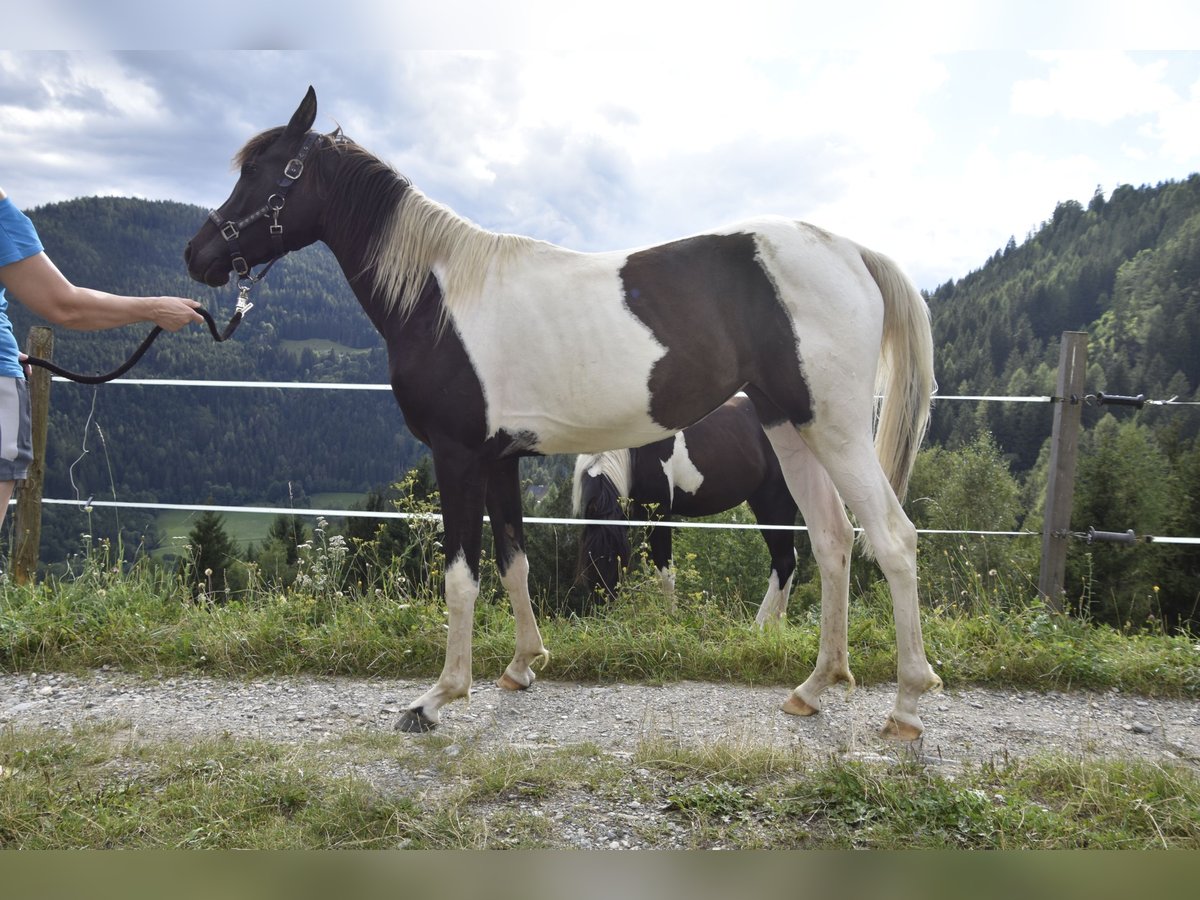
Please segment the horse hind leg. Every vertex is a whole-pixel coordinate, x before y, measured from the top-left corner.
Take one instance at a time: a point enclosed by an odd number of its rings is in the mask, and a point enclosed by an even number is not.
[[[821,619],[818,656],[812,673],[804,683],[795,688],[782,707],[786,713],[804,716],[813,715],[821,709],[821,694],[832,685],[845,682],[852,688],[855,682],[848,662],[848,628],[849,566],[854,534],[840,496],[829,475],[794,426],[782,424],[765,429],[766,433],[778,457],[789,489],[798,506],[808,528],[811,546],[819,569],[821,589]]]
[[[785,621],[795,568],[795,552],[793,548],[789,574],[781,575],[784,569],[774,555],[767,589],[755,616],[755,627],[762,630],[769,626],[781,626]]]
[[[918,700],[925,691],[941,689],[942,683],[929,664],[925,654],[919,613],[916,559],[917,531],[904,512],[870,444],[827,432],[823,434],[805,433],[814,452],[827,468],[850,508],[862,526],[891,592],[897,645],[897,699],[880,732],[883,736],[903,740],[914,740],[923,733],[924,727],[918,713]]]
[[[768,586],[755,616],[755,627],[761,630],[769,626],[781,626],[785,624],[796,565],[796,556],[794,547],[790,549],[790,559],[772,552],[772,563]]]

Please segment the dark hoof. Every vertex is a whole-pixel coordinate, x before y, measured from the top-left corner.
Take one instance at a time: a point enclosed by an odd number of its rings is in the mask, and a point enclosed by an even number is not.
[[[421,708],[405,710],[394,726],[395,730],[411,733],[425,733],[435,729],[437,723],[426,717]]]

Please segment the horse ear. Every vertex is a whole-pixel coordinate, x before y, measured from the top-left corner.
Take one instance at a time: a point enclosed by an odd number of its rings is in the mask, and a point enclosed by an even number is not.
[[[310,85],[306,94],[291,119],[286,129],[286,134],[292,137],[304,134],[310,130],[315,120],[317,109],[317,101],[314,88]]]

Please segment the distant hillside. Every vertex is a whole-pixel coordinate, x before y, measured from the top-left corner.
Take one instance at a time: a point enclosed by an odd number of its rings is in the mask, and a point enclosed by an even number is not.
[[[929,297],[935,336],[937,376],[942,394],[1030,395],[1053,392],[1060,332],[1080,329],[1090,334],[1088,391],[1195,399],[1200,377],[1200,175],[1151,187],[1121,187],[1107,201],[1099,192],[1086,208],[1074,202],[1060,204],[1045,224],[1019,244],[1013,239],[977,270],[938,288]],[[368,491],[395,481],[426,452],[406,430],[389,393],[54,385],[47,471],[47,496],[187,503],[296,503],[317,492]],[[144,377],[233,380],[386,382],[386,356],[380,339],[357,304],[331,254],[320,244],[282,260],[254,293],[255,307],[232,341],[216,345],[202,327],[163,336],[132,375]],[[30,210],[48,251],[68,276],[81,284],[124,293],[178,293],[200,299],[222,323],[232,311],[235,289],[208,290],[187,278],[182,250],[207,211],[176,203],[88,197]],[[989,429],[1019,475],[1032,469],[1049,433],[1050,413],[1043,405],[946,402],[935,405],[930,441],[953,448],[969,444],[981,429]],[[75,371],[104,372],[125,359],[149,329],[138,327],[103,333],[56,332],[55,359]],[[1136,414],[1138,422],[1163,432],[1168,449],[1190,444],[1200,429],[1200,416],[1148,409]],[[143,538],[149,516],[94,514],[86,526],[90,534],[120,534],[134,546]],[[79,548],[80,517],[51,518],[45,559]],[[11,306],[18,339],[23,342],[33,318],[16,302]],[[555,458],[541,471],[561,476],[564,462]],[[1085,422],[1093,426],[1103,411],[1088,408]]]
[[[929,298],[934,328],[937,376],[942,394],[1036,395],[1053,393],[1061,333],[1069,329],[1089,333],[1087,391],[1194,399],[1200,379],[1200,174],[1186,180],[1139,188],[1119,187],[1107,201],[1098,192],[1086,209],[1075,201],[1060,204],[1046,223],[1019,245],[1013,240],[976,271],[938,288]],[[1031,468],[1048,430],[1046,410],[1027,404],[946,403],[937,404],[930,439],[949,446],[967,443],[981,426],[990,428],[1019,471]],[[1175,414],[1174,425],[1182,436],[1193,437],[1200,426],[1200,417]],[[1163,423],[1163,412],[1148,409],[1141,415],[1147,423]],[[1094,422],[1101,411],[1087,410],[1088,421]]]
[[[403,418],[389,392],[343,392],[147,387],[111,385],[96,388],[56,383],[53,387],[47,466],[46,496],[70,498],[78,496],[135,501],[236,504],[258,502],[302,505],[305,495],[329,491],[364,491],[396,481],[424,451],[403,426]],[[387,366],[382,341],[362,311],[328,249],[319,244],[283,259],[254,291],[254,307],[232,340],[217,345],[203,326],[161,335],[130,377],[229,380],[361,382],[387,383]],[[87,198],[28,210],[51,257],[75,283],[126,294],[177,294],[197,298],[223,326],[234,308],[235,288],[209,290],[188,278],[181,253],[207,211],[182,204],[110,198]],[[127,358],[151,326],[133,326],[108,332],[82,333],[55,328],[55,360],[64,367],[84,373],[109,371]],[[24,345],[31,324],[41,324],[20,303],[10,304],[17,338]],[[139,541],[145,518],[130,513],[119,518],[126,540]],[[342,350],[296,352],[294,341],[333,341]],[[79,528],[73,523],[61,540],[77,549]],[[52,532],[44,559],[54,559]],[[97,535],[111,531],[93,521]]]

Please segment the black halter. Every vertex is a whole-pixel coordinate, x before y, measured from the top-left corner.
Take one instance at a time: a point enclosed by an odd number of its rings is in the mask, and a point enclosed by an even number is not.
[[[234,314],[224,332],[219,332],[211,315],[204,309],[196,310],[204,318],[215,341],[222,342],[229,338],[253,305],[249,300],[250,286],[264,278],[270,269],[286,252],[283,246],[283,227],[279,221],[279,215],[284,207],[287,193],[303,172],[305,159],[320,136],[315,132],[309,132],[295,157],[289,161],[276,185],[277,189],[258,210],[236,223],[230,220],[222,221],[216,210],[210,210],[209,217],[217,226],[229,246],[232,266],[238,275],[238,296]],[[238,243],[240,232],[249,225],[269,215],[273,221],[270,227],[275,254],[256,274],[252,274]],[[139,361],[163,329],[157,325],[127,361],[115,370],[102,375],[86,375],[63,369],[46,360],[29,356],[23,362],[47,369],[53,373],[80,383],[97,384],[113,380],[123,374]]]
[[[283,227],[280,223],[279,216],[285,204],[287,193],[303,173],[304,161],[319,137],[316,132],[309,132],[295,157],[288,162],[276,185],[277,190],[268,197],[266,203],[254,212],[237,222],[222,219],[215,209],[210,211],[209,218],[219,229],[229,248],[232,267],[238,276],[239,286],[243,293],[247,290],[248,285],[261,280],[275,263],[287,252],[283,246]],[[268,216],[272,217],[270,228],[275,254],[257,274],[252,274],[238,242],[241,231],[253,223]]]

